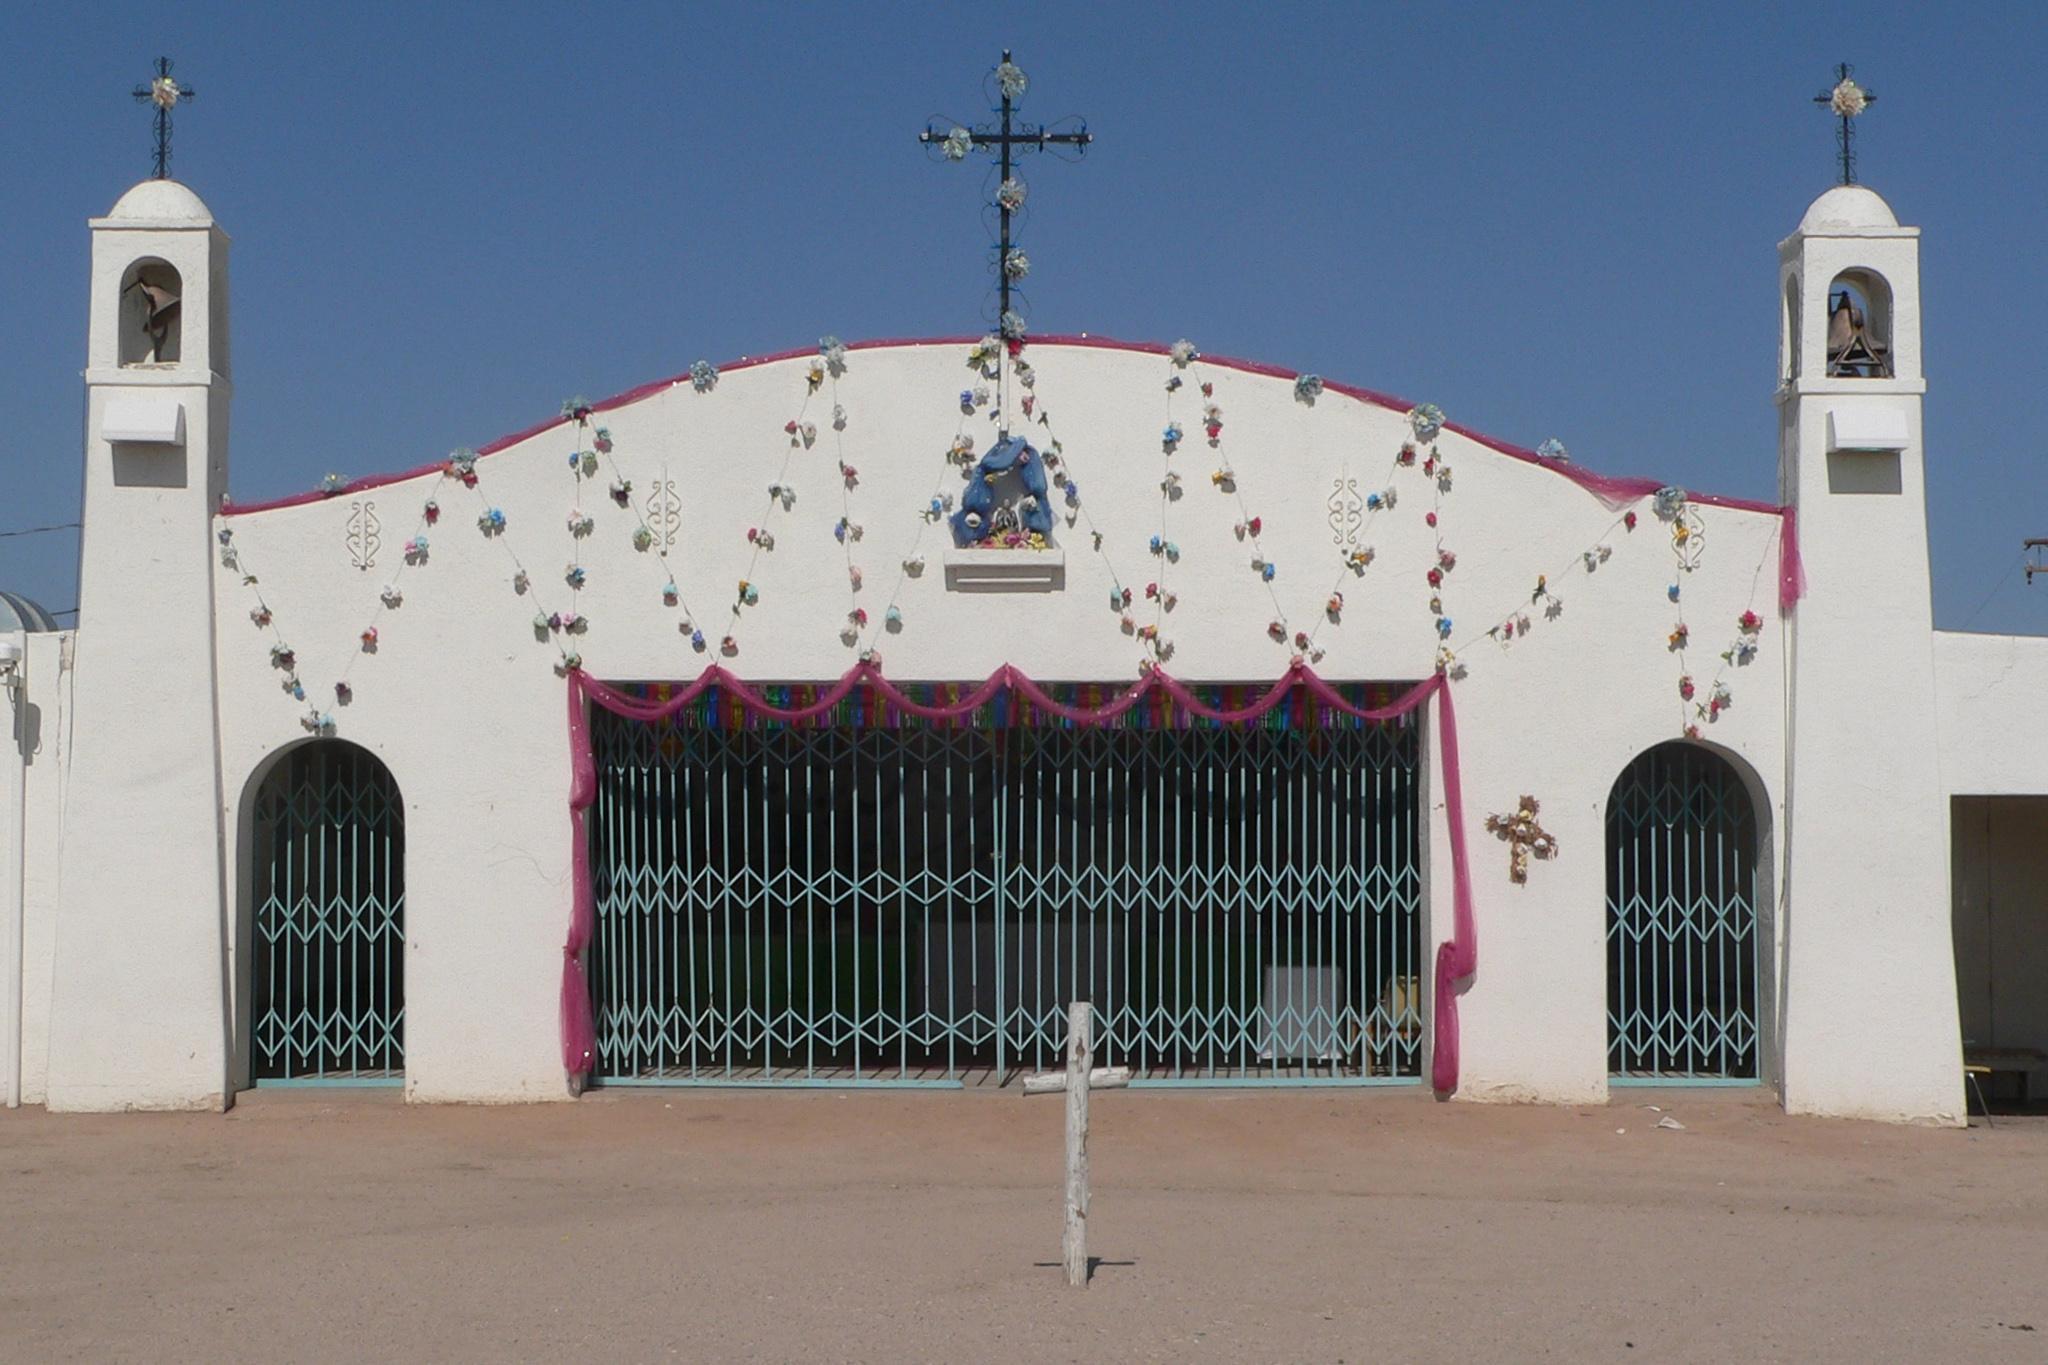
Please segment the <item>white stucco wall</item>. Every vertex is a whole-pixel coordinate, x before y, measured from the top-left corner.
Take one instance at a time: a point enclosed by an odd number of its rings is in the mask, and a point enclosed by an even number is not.
[[[29,635],[25,778],[26,794],[22,1006],[22,1102],[41,1103],[46,1099],[50,997],[59,896],[60,843],[64,800],[68,783],[72,632]]]
[[[2048,713],[2044,713],[2044,698],[2048,698],[2048,638],[1937,632],[1934,637],[1937,716],[1941,758],[1941,786],[1945,795],[2048,795]]]
[[[637,519],[605,496],[612,469],[578,489],[565,462],[577,439],[558,427],[481,459],[477,493],[436,475],[225,519],[320,705],[345,667],[355,699],[335,712],[339,734],[378,753],[399,782],[407,805],[407,1087],[413,1099],[496,1101],[563,1097],[556,1010],[569,872],[565,690],[531,617],[572,605],[561,572],[575,558],[590,578],[575,606],[591,623],[575,645],[594,677],[687,680],[711,662],[749,556],[748,527],[771,528],[777,545],[751,568],[761,602],[743,612],[731,669],[756,680],[833,679],[856,659],[838,635],[851,601],[834,524],[843,513],[836,457],[860,471],[844,510],[866,529],[855,556],[886,672],[900,679],[979,679],[1006,661],[1041,679],[1127,680],[1143,656],[1108,604],[1113,578],[1082,527],[1061,527],[1067,586],[1058,594],[962,594],[945,589],[944,532],[918,515],[935,491],[962,487],[944,452],[962,425],[963,344],[854,350],[846,376],[805,403],[807,357],[729,370],[708,395],[681,384],[601,415],[639,502],[659,479],[674,479],[685,503],[674,576],[713,646],[695,653],[659,594],[667,573],[629,540]],[[1681,733],[1669,531],[1643,508],[1638,530],[1568,479],[1446,431],[1438,444],[1455,471],[1439,530],[1458,561],[1441,591],[1469,674],[1457,686],[1481,967],[1464,1000],[1464,1098],[1593,1100],[1606,1092],[1603,807],[1611,782],[1636,752]],[[1162,573],[1181,601],[1165,621],[1178,677],[1266,681],[1285,671],[1291,650],[1266,638],[1276,594],[1292,626],[1315,628],[1332,587],[1346,597],[1341,622],[1320,626],[1318,671],[1334,679],[1416,680],[1433,670],[1437,644],[1424,576],[1434,557],[1430,485],[1418,468],[1391,475],[1401,500],[1367,529],[1378,560],[1358,579],[1342,571],[1324,506],[1339,475],[1382,488],[1407,428],[1401,413],[1329,391],[1313,407],[1296,401],[1290,380],[1212,367],[1227,453],[1278,573],[1270,593],[1233,530],[1239,504],[1213,488],[1194,375],[1175,400],[1184,494],[1165,514],[1181,562],[1164,566],[1145,546],[1160,527],[1167,358],[1137,351],[1039,343],[1036,394],[1116,571],[1137,594]],[[1727,673],[1736,702],[1708,734],[1759,776],[1778,824],[1785,672],[1774,590],[1776,517],[1707,507],[1704,566],[1684,581],[1693,673],[1704,695],[1743,610],[1766,618],[1759,658]],[[301,707],[282,694],[246,589],[227,574],[217,579],[221,740],[230,870],[241,868],[240,812],[266,759],[304,736]],[[1563,852],[1517,889],[1483,819],[1534,793]],[[379,613],[377,601],[428,496],[443,508],[428,563],[399,576],[403,606]],[[1432,783],[1429,907],[1433,940],[1448,932],[1450,892],[1439,783]],[[373,570],[352,567],[344,533],[354,503],[374,503],[383,539]],[[1482,631],[1521,607],[1536,619],[1532,637],[1503,650]],[[901,583],[902,633],[878,629],[906,556],[917,550],[930,567]],[[1539,573],[1565,601],[1554,623],[1528,604]],[[800,414],[819,425],[815,447],[791,452],[783,424]],[[475,529],[481,505],[502,507],[510,529],[497,543]],[[766,487],[781,478],[799,490],[793,510],[771,509]],[[580,504],[597,532],[577,546],[564,520]],[[1613,462],[1654,472],[1656,449],[1618,453]],[[1613,556],[1588,578],[1578,556],[1604,542]],[[515,596],[511,550],[532,574],[532,594]],[[963,423],[986,449],[994,428],[980,413]],[[381,648],[362,656],[357,633],[375,620]],[[847,412],[842,448],[828,416],[835,399]]]

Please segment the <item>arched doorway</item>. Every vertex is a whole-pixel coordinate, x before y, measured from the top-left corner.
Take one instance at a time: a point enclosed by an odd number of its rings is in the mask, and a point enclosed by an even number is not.
[[[1675,740],[1644,751],[1625,768],[1610,792],[1607,808],[1608,1069],[1616,1080],[1708,1081],[1757,1079],[1760,1075],[1758,862],[1759,826],[1752,795],[1734,766],[1707,746]]]
[[[360,745],[320,738],[279,755],[255,791],[250,832],[248,1027],[249,1076],[252,1084],[400,1082],[404,1071],[404,812],[398,787],[385,765]]]

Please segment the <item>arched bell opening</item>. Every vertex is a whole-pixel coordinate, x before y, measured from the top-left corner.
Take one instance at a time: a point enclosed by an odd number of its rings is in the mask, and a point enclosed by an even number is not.
[[[1858,268],[1839,273],[1829,287],[1826,345],[1827,373],[1830,378],[1888,378],[1893,376],[1891,289],[1883,277],[1867,269]]]
[[[275,754],[251,782],[244,804],[242,906],[238,944],[242,1071],[249,1084],[399,1084],[404,1076],[404,978],[405,820],[401,792],[387,767],[371,751],[343,740],[320,737]]]
[[[1637,755],[1610,790],[1606,811],[1608,1009],[1608,1064],[1615,1083],[1757,1081],[1765,1076],[1762,977],[1768,969],[1768,923],[1758,869],[1768,865],[1763,825],[1751,782],[1727,757],[1706,744],[1672,740]]]
[[[162,259],[148,258],[133,263],[123,275],[119,296],[118,361],[124,366],[178,363],[181,357],[183,283],[178,271]]]
[[[1802,345],[1801,335],[1800,296],[1801,283],[1797,274],[1786,276],[1781,321],[1781,382],[1790,382],[1797,379],[1801,373]]]

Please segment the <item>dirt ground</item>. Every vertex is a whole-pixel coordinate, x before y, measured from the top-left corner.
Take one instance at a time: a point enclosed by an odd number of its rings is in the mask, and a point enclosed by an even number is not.
[[[1061,1101],[1013,1094],[675,1091],[592,1094],[576,1105],[494,1109],[405,1106],[392,1094],[298,1091],[249,1096],[227,1116],[0,1116],[0,1351],[10,1360],[1373,1360],[2048,1359],[2048,1119],[2014,1119],[1960,1133],[1786,1118],[1766,1101],[1694,1092],[1634,1093],[1606,1108],[1486,1107],[1383,1092],[1109,1092],[1095,1103],[1092,1287],[1068,1291],[1059,1274]],[[1658,1103],[1685,1129],[1657,1129]]]

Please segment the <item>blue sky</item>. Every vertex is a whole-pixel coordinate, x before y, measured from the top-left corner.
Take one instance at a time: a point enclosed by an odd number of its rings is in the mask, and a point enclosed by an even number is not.
[[[1,123],[0,377],[15,445],[0,464],[0,530],[77,518],[88,239],[85,223],[149,170],[149,117],[127,94],[164,52],[201,97],[178,113],[173,172],[203,195],[232,236],[236,377],[232,488],[245,500],[308,489],[328,470],[354,475],[405,467],[528,425],[575,391],[597,396],[712,360],[814,341],[977,331],[986,295],[978,172],[930,162],[913,139],[930,115],[981,117],[982,76],[1007,44],[1031,76],[1030,115],[1085,114],[1099,140],[1084,163],[1031,170],[1032,320],[1036,330],[1174,339],[1438,403],[1462,422],[1528,446],[1556,434],[1583,464],[1740,496],[1774,496],[1775,245],[1834,174],[1832,125],[1809,101],[1845,59],[1881,98],[1860,126],[1860,172],[1923,237],[1928,462],[1937,621],[1947,627],[2048,633],[2048,583],[2021,585],[2019,540],[2048,533],[2048,397],[2037,316],[2048,310],[2048,179],[2040,82],[2048,9],[2040,5],[1104,5],[201,5],[13,5],[0,22],[8,65]],[[0,583],[60,608],[73,604],[76,538],[63,534],[0,539]]]

